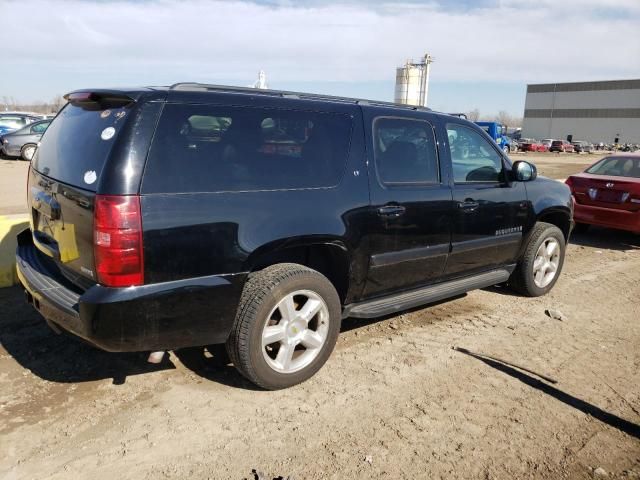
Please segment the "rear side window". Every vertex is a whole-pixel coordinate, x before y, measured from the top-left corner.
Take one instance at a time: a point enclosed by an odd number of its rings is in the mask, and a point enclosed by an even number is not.
[[[43,133],[47,128],[50,122],[45,122],[47,123],[43,123],[37,124],[31,127],[31,133]]]
[[[609,157],[602,160],[586,170],[587,173],[597,175],[616,176],[640,178],[640,157]]]
[[[282,109],[201,105],[167,104],[164,109],[149,154],[142,187],[143,193],[170,193],[272,190],[330,187],[338,184],[344,171],[350,143],[352,120],[348,115]]]
[[[376,166],[380,182],[386,185],[404,185],[439,182],[439,173],[438,160],[434,134],[431,126],[427,121],[401,118],[380,117],[374,121],[374,137]]]
[[[95,191],[104,165],[126,118],[129,109],[125,107],[102,109],[93,104],[84,106],[68,104],[47,127],[33,162],[33,168],[45,175],[68,184]]]

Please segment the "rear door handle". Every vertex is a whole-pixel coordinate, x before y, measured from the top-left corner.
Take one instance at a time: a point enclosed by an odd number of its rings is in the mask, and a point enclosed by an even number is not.
[[[479,202],[469,199],[467,199],[463,202],[459,202],[458,205],[459,208],[466,212],[472,212],[478,209],[479,205]]]
[[[398,205],[387,205],[378,208],[378,215],[386,217],[398,217],[405,213],[406,209],[404,206]]]

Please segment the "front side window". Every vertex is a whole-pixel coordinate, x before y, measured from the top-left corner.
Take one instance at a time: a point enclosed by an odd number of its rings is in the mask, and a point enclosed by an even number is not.
[[[439,183],[439,169],[437,152],[433,130],[430,124],[426,121],[409,119],[383,117],[375,120],[374,125],[374,144],[376,166],[380,183],[387,185],[395,185],[429,183]]]
[[[352,120],[348,115],[269,108],[216,106],[210,105],[167,104],[164,109],[150,151],[143,183],[144,193],[221,192],[294,189],[331,187],[339,183],[345,168],[350,143]]]
[[[482,182],[500,182],[503,169],[502,158],[489,142],[475,130],[459,124],[447,124],[446,127],[455,183]]]

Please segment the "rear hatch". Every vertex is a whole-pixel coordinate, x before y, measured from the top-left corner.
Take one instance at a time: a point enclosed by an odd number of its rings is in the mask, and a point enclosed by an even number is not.
[[[83,289],[96,282],[94,253],[94,204],[103,171],[120,134],[124,129],[133,109],[133,99],[123,96],[100,97],[96,94],[82,93],[68,96],[69,102],[49,126],[34,157],[28,179],[28,200],[34,245],[57,263],[64,275]]]

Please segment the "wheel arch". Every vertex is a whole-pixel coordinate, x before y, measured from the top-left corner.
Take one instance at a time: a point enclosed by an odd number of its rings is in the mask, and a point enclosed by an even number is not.
[[[265,245],[255,250],[247,259],[245,271],[254,272],[278,263],[296,263],[318,271],[326,277],[334,286],[343,304],[350,297],[351,253],[349,249],[342,240],[334,238],[296,238],[298,239],[282,240]]]
[[[545,209],[539,213],[536,218],[536,222],[545,222],[554,225],[562,231],[566,242],[568,240],[571,228],[571,215],[569,210],[557,207],[551,207]]]

